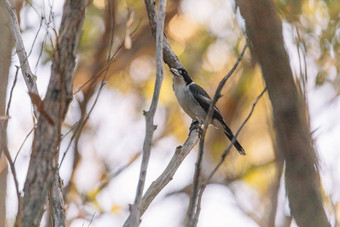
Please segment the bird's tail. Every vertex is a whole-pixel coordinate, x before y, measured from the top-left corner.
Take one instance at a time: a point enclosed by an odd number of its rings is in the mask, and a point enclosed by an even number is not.
[[[240,144],[234,136],[233,134],[230,134],[225,131],[226,132],[224,132],[227,137],[228,137],[230,141],[232,141],[234,146],[238,151],[241,155],[246,155],[246,153],[242,146]],[[234,138],[234,142],[233,140]]]
[[[242,146],[240,144],[237,140],[233,134],[231,130],[222,119],[220,120],[216,119],[213,121],[213,125],[218,128],[224,131],[225,134],[233,144],[234,146],[238,151],[241,155],[246,155],[246,153]]]

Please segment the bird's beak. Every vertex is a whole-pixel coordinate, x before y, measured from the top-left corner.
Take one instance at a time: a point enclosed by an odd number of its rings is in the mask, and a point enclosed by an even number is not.
[[[170,68],[170,70],[173,74],[173,75],[177,76],[181,76],[180,75],[179,71],[175,68]]]

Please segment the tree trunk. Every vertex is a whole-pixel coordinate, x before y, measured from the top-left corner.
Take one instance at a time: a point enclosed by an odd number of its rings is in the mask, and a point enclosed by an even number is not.
[[[41,114],[38,123],[37,128],[35,132],[30,163],[24,189],[22,226],[32,227],[33,226],[39,226],[48,194],[54,181],[59,181],[58,164],[58,156],[60,141],[61,126],[66,114],[69,104],[72,99],[72,94],[73,76],[75,64],[76,52],[80,40],[86,5],[87,1],[81,0],[67,0],[64,6],[63,15],[56,47],[52,63],[51,77],[45,99],[39,110],[40,112],[44,111],[46,114]],[[57,204],[56,209],[63,209],[63,205]],[[63,214],[62,210],[59,214]],[[56,195],[61,195],[57,192]]]
[[[12,41],[10,32],[7,25],[7,21],[4,10],[1,6],[0,9],[0,48],[1,52],[0,57],[0,115],[6,118],[5,114],[6,108],[6,94],[8,82],[9,68],[11,63],[11,59]],[[7,161],[6,157],[1,149],[2,146],[0,144],[0,226],[6,226],[6,198],[7,180],[8,168]],[[4,146],[7,146],[7,133],[0,133],[0,139],[4,144]],[[5,119],[1,120],[0,118],[0,122],[5,132],[6,130],[5,124],[7,124]]]
[[[286,167],[285,172],[285,181],[287,194],[292,215],[299,226],[308,227],[319,227],[330,226],[327,217],[323,208],[316,154],[314,150],[311,135],[304,108],[305,104],[296,87],[290,66],[289,59],[284,46],[282,31],[282,23],[275,10],[275,7],[271,0],[236,0],[246,24],[246,31],[253,48],[255,56],[258,60],[261,66],[263,75],[268,91],[270,100],[272,104],[273,118],[279,155],[284,158]]]

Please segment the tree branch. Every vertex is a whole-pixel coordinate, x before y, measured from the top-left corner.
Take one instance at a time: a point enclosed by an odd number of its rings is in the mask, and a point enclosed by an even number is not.
[[[163,37],[163,59],[166,64],[171,68],[183,68],[183,66],[176,55],[175,54],[166,38],[167,37]],[[151,31],[154,37],[156,36],[156,29],[157,25],[156,14],[156,5],[155,0],[144,0],[146,7],[148,15],[150,27],[151,27]]]
[[[31,93],[37,95],[39,98],[39,94],[36,82],[36,77],[32,72],[29,65],[28,58],[24,45],[20,32],[18,21],[15,10],[11,5],[8,0],[2,0],[2,5],[6,10],[8,16],[9,22],[9,27],[12,34],[12,36],[15,42],[16,51],[20,62],[20,67],[27,87],[30,94]],[[33,104],[34,114],[37,119],[38,119],[38,115],[39,116],[37,107]]]
[[[165,16],[166,0],[160,0],[159,5],[157,21],[156,38],[156,62],[157,66],[156,79],[153,97],[150,108],[147,112],[143,112],[146,118],[146,133],[143,146],[143,153],[141,166],[139,179],[137,189],[135,200],[133,205],[131,208],[131,219],[130,226],[134,227],[139,226],[140,218],[140,213],[143,191],[146,177],[148,162],[150,157],[151,149],[152,138],[156,127],[153,123],[153,119],[156,111],[160,92],[161,87],[164,76],[163,71],[163,40],[164,20]]]
[[[330,226],[328,219],[323,206],[320,178],[317,165],[317,157],[314,149],[309,126],[305,110],[306,104],[297,89],[291,68],[288,55],[285,48],[282,30],[282,22],[276,11],[275,5],[272,0],[237,0],[236,3],[239,7],[242,16],[245,20],[246,30],[248,37],[252,44],[254,54],[259,62],[266,85],[272,106],[273,116],[273,124],[275,129],[278,151],[285,161],[285,184],[290,206],[291,212],[296,222],[300,226]]]
[[[172,180],[174,175],[181,164],[186,157],[198,142],[200,132],[200,128],[196,127],[191,131],[189,136],[183,145],[177,147],[174,154],[169,163],[165,169],[155,181],[154,180],[145,193],[142,200],[140,210],[140,216],[142,216],[151,203],[155,198],[168,183]],[[131,214],[126,221],[124,227],[130,226]]]
[[[221,96],[221,91],[226,82],[233,73],[239,64],[248,46],[248,39],[243,48],[234,65],[227,75],[221,80],[217,88],[206,118],[204,122],[203,121],[204,126],[201,137],[199,145],[199,151],[196,162],[195,167],[195,171],[193,183],[193,191],[192,195],[187,212],[187,216],[186,219],[187,225],[192,226],[196,226],[198,220],[194,218],[196,216],[194,211],[197,204],[198,192],[200,173],[203,154],[205,136],[209,125],[212,119],[213,111],[216,103]],[[237,133],[233,139],[235,140],[237,136]],[[230,146],[234,141],[231,141]]]
[[[193,213],[192,224],[194,226],[198,225],[197,224],[201,208],[201,201],[203,194],[204,191],[207,185],[213,176],[217,171],[224,161],[232,146],[233,146],[233,142],[232,140],[224,151],[219,162],[213,170],[208,176],[202,183],[199,189],[198,195],[197,204],[195,207],[195,212]],[[235,134],[235,138],[236,138],[245,125],[252,115],[255,109],[255,107],[260,99],[267,90],[265,87],[264,89],[255,100],[250,111],[248,115],[239,128]]]

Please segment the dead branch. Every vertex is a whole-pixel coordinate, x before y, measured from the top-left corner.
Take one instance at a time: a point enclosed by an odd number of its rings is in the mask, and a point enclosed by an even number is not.
[[[212,119],[213,111],[216,103],[221,96],[221,91],[226,82],[229,78],[234,72],[239,64],[248,46],[248,41],[247,41],[243,48],[234,65],[227,75],[221,80],[217,88],[211,105],[210,106],[207,116],[204,122],[204,126],[202,134],[199,145],[199,151],[196,162],[195,167],[195,171],[193,183],[193,191],[192,195],[187,212],[187,216],[186,219],[187,225],[192,226],[197,226],[198,217],[196,214],[195,210],[197,206],[198,191],[200,175],[201,165],[203,154],[205,136],[209,125]],[[234,140],[237,138],[237,133],[233,139]],[[229,146],[231,146],[233,142],[232,140]]]
[[[20,63],[20,67],[27,87],[29,92],[38,96],[39,96],[39,94],[36,82],[36,77],[32,72],[29,65],[28,58],[24,45],[21,35],[17,16],[15,10],[11,5],[8,0],[3,0],[2,5],[6,10],[9,20],[9,27],[11,31],[12,35],[13,38],[15,42],[16,52],[18,56]],[[38,119],[39,114],[37,109],[34,105],[34,114],[37,119]]]
[[[159,5],[157,17],[156,38],[156,64],[157,68],[156,75],[156,79],[152,101],[149,110],[144,112],[146,120],[146,133],[143,146],[143,153],[139,179],[137,187],[136,195],[134,203],[131,208],[131,212],[130,226],[132,227],[139,226],[140,218],[140,213],[142,198],[146,176],[149,159],[150,157],[152,140],[153,134],[156,129],[156,127],[153,122],[155,113],[157,108],[159,97],[161,87],[164,76],[163,69],[163,53],[164,23],[166,3],[166,0],[160,0]]]
[[[183,145],[177,147],[174,154],[169,163],[165,169],[155,181],[154,180],[145,193],[142,200],[140,210],[140,216],[142,216],[151,203],[155,198],[168,183],[172,180],[174,175],[186,157],[198,142],[200,131],[198,126],[191,131],[189,136]],[[123,227],[128,227],[130,222],[131,214],[126,221]]]

